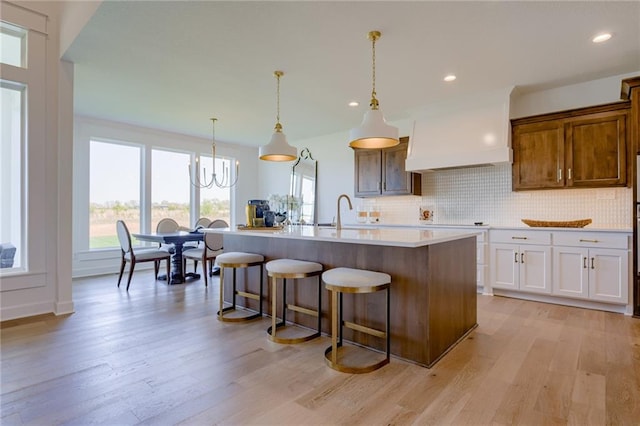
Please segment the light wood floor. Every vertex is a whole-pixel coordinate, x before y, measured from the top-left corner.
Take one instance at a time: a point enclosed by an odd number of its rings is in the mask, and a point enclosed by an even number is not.
[[[129,293],[116,287],[116,275],[74,281],[75,314],[61,317],[44,316],[1,323],[1,424],[55,425],[60,424],[88,425],[171,424],[203,425],[224,424],[360,424],[364,425],[411,424],[640,425],[640,320],[621,315],[497,297],[479,296],[478,328],[430,370],[395,359],[381,370],[360,376],[333,371],[324,364],[323,351],[330,343],[328,336],[298,345],[280,345],[268,341],[265,330],[270,322],[267,318],[246,324],[219,323],[216,319],[218,277],[206,290],[202,281],[168,287],[164,282],[154,282],[152,274],[140,270],[134,276]]]

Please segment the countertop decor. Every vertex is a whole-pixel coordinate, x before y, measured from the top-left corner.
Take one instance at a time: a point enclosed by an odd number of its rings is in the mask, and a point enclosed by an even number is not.
[[[586,219],[567,221],[543,221],[527,219],[522,219],[522,222],[531,227],[551,227],[562,228],[566,227],[571,228],[580,228],[584,227],[589,224],[592,223],[592,219]]]

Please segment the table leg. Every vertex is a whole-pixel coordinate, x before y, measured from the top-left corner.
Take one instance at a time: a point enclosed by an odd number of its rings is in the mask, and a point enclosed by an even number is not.
[[[168,284],[180,284],[185,282],[186,278],[200,279],[200,274],[194,273],[184,273],[183,268],[183,243],[175,242],[174,245],[175,249],[172,258],[172,266],[171,279]],[[205,266],[203,264],[203,269]]]
[[[169,284],[179,284],[184,283],[184,279],[182,267],[183,266],[182,261],[183,243],[175,242],[174,245],[175,249],[172,258],[172,264],[171,279],[169,280]]]

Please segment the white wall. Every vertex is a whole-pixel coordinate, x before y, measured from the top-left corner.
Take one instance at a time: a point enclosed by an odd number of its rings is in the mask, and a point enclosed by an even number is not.
[[[46,43],[46,86],[42,95],[45,123],[43,135],[29,134],[29,192],[28,227],[29,251],[37,250],[43,253],[35,257],[30,254],[29,273],[4,276],[1,281],[0,316],[1,320],[52,312],[58,314],[73,312],[70,251],[68,245],[70,234],[69,228],[71,199],[67,190],[70,185],[70,176],[67,169],[71,139],[71,104],[72,94],[69,82],[68,65],[59,61],[59,2],[39,2],[19,1],[14,3],[46,17],[47,36]]]

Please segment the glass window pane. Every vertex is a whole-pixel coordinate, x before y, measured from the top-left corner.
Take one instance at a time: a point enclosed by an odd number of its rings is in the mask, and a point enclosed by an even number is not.
[[[0,115],[1,119],[0,134],[1,139],[0,148],[0,244],[4,245],[0,254],[0,268],[23,268],[24,251],[23,242],[24,213],[22,207],[23,203],[22,156],[24,112],[24,87],[6,82],[2,82],[0,89]]]
[[[174,218],[181,226],[190,227],[190,186],[188,168],[190,161],[190,154],[154,149],[152,153],[151,192],[151,231],[155,231],[158,221],[163,218]]]
[[[230,188],[220,188],[214,184],[211,188],[202,188],[200,191],[200,216],[208,218],[212,220],[221,219],[230,224]],[[226,176],[227,182],[223,182],[228,186],[228,180],[232,178],[229,176],[231,160],[217,157],[216,160],[216,171],[218,180],[221,184],[226,171]],[[211,156],[206,156],[200,155],[200,175],[202,180],[210,181],[212,177],[212,167]]]
[[[6,64],[18,67],[25,67],[25,51],[26,31],[18,27],[4,23],[0,23],[0,62]]]
[[[131,233],[140,231],[141,216],[140,205],[140,193],[141,171],[140,165],[141,149],[137,147],[113,143],[102,142],[91,140],[90,145],[90,211],[89,215],[90,229],[90,249],[119,247],[115,224],[118,219],[124,220]]]

